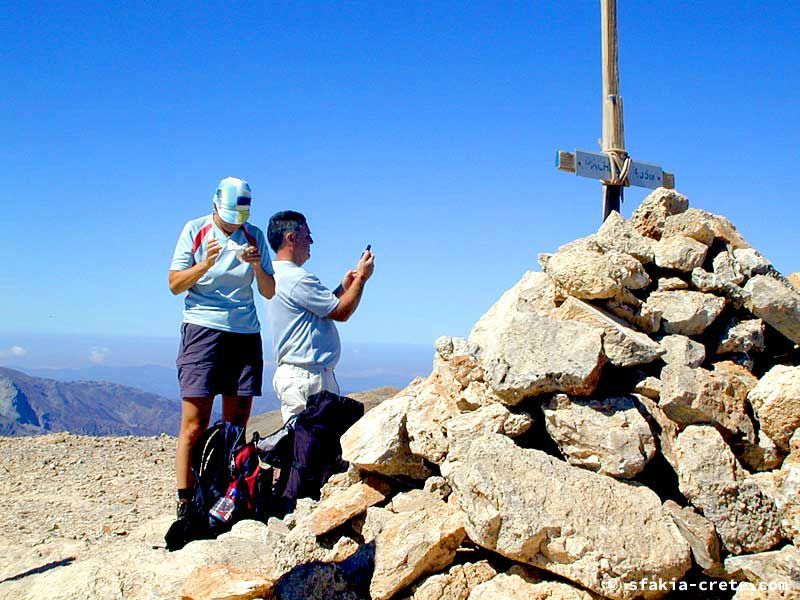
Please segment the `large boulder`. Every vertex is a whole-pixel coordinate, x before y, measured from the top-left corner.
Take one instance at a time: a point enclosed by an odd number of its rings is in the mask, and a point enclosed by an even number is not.
[[[766,591],[772,590],[777,591],[779,585],[782,585],[787,593],[784,597],[789,598],[797,598],[800,594],[800,550],[794,546],[788,545],[779,550],[749,555],[728,557],[725,561],[725,569],[732,577],[758,584],[763,584]]]
[[[777,365],[765,374],[748,396],[749,401],[752,405],[761,428],[778,447],[785,451],[789,451],[789,440],[800,425],[800,366],[793,367],[781,365]]]
[[[700,292],[683,290],[673,291],[656,291],[650,294],[646,302],[649,307],[659,312],[663,321],[663,327],[666,333],[677,334],[689,336],[701,334],[721,313],[726,303],[725,299],[714,295]]]
[[[372,541],[375,547],[374,570],[370,584],[370,597],[374,600],[388,600],[399,590],[411,584],[423,575],[437,572],[451,564],[459,547],[465,536],[464,517],[456,507],[433,496],[419,504],[411,502],[409,510],[395,512],[387,511],[377,533]],[[392,503],[401,506],[402,501]]]
[[[516,404],[528,397],[542,394],[562,392],[577,395],[590,395],[597,385],[605,358],[602,348],[603,331],[599,329],[575,322],[554,320],[532,312],[516,312],[511,318],[501,323],[484,342],[481,362],[485,380],[496,394],[507,404]]]
[[[566,583],[558,581],[546,581],[530,575],[517,565],[508,570],[508,572],[498,574],[493,578],[477,586],[469,596],[467,600],[594,600],[601,597],[588,591],[574,587]]]
[[[496,576],[497,572],[486,560],[473,563],[468,563],[455,565],[445,572],[430,576],[415,588],[410,600],[467,600],[474,588]]]
[[[481,347],[485,346],[493,331],[519,310],[547,314],[549,310],[556,307],[553,283],[548,275],[542,272],[527,271],[523,276],[514,286],[505,292],[500,298],[480,319],[472,328],[469,338],[471,343]]]
[[[622,252],[632,256],[644,264],[653,263],[655,252],[655,241],[640,234],[630,221],[626,221],[618,212],[612,211],[592,238],[594,242],[603,252],[614,251]]]
[[[745,305],[754,315],[764,320],[782,334],[796,344],[800,343],[800,292],[792,286],[773,277],[762,275],[757,275],[748,281],[744,288],[749,295]]]
[[[641,472],[656,452],[655,440],[649,426],[638,410],[633,397],[616,397],[586,400],[572,400],[564,394],[558,394],[543,406],[546,429],[570,464],[618,478],[632,478]]]
[[[726,217],[695,208],[690,208],[681,214],[667,218],[665,224],[663,233],[664,237],[672,235],[686,235],[709,245],[714,238],[720,239],[733,249],[750,247],[738,232],[735,227]]]
[[[756,440],[754,427],[747,412],[747,400],[749,389],[736,374],[726,370],[712,371],[675,364],[665,366],[661,374],[662,386],[659,403],[660,408],[675,422],[681,426],[699,423],[709,423],[719,425],[731,433],[738,434],[752,442]]]
[[[461,384],[456,380],[455,375],[449,364],[438,364],[434,371],[416,391],[409,403],[406,426],[409,437],[409,447],[411,452],[436,464],[443,460],[448,448],[447,440],[444,431],[444,426],[447,421],[460,413],[457,400],[461,390]]]
[[[690,272],[695,268],[702,266],[708,249],[706,245],[692,238],[680,235],[666,237],[662,237],[655,247],[655,262],[657,266],[686,272]]]
[[[615,297],[623,288],[640,289],[649,286],[650,280],[641,262],[628,254],[616,251],[603,252],[580,246],[573,246],[560,250],[550,258],[545,267],[545,271],[552,279],[559,289],[568,295],[583,299],[602,299]]]
[[[660,345],[664,352],[663,361],[668,365],[680,365],[688,367],[699,367],[704,361],[706,357],[705,347],[701,344],[686,336],[673,334],[665,336],[660,340]]]
[[[314,535],[319,536],[332,530],[348,521],[355,516],[365,512],[369,507],[383,501],[390,492],[390,486],[383,481],[373,477],[368,477],[364,481],[360,481],[320,501],[308,518],[307,526]]]
[[[764,330],[764,322],[760,319],[750,319],[740,320],[734,319],[729,321],[720,338],[716,351],[718,354],[729,353],[741,353],[758,352],[763,351],[765,346]]]
[[[631,328],[622,320],[584,301],[570,297],[552,314],[556,319],[576,321],[604,330],[603,347],[604,353],[612,364],[623,367],[635,366],[649,363],[660,357],[665,352],[660,346],[646,335]]]
[[[690,545],[693,557],[698,566],[702,568],[705,573],[715,577],[720,577],[725,573],[721,560],[720,543],[713,523],[698,513],[690,507],[681,507],[671,499],[664,503],[664,507],[673,519],[681,533]]]
[[[342,436],[341,441],[343,459],[363,470],[390,476],[403,475],[420,479],[428,478],[429,472],[422,459],[411,453],[406,425],[409,405],[413,397],[425,381],[418,377],[403,391],[369,411]]]
[[[678,435],[673,448],[680,490],[686,498],[714,524],[725,548],[732,554],[765,551],[775,546],[781,539],[779,516],[774,501],[765,494],[754,480],[748,477],[717,430],[709,426],[691,425]]]
[[[658,240],[662,237],[665,225],[668,217],[685,212],[688,208],[689,203],[687,198],[674,190],[659,188],[649,194],[638,208],[632,213],[631,222],[634,227],[641,235]]]
[[[691,565],[689,547],[653,492],[646,488],[627,484],[605,476],[571,466],[540,451],[520,448],[504,435],[490,434],[453,448],[442,468],[442,473],[453,489],[453,495],[466,516],[466,527],[469,538],[477,544],[514,560],[536,566],[560,575],[596,592],[612,598],[634,598],[638,593],[623,588],[624,581],[681,579]],[[644,592],[645,597],[658,596],[658,592]]]

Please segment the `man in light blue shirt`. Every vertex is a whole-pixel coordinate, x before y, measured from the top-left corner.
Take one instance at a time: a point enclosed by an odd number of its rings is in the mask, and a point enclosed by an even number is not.
[[[333,373],[341,353],[340,340],[334,321],[348,321],[358,306],[366,283],[374,271],[374,255],[369,251],[364,252],[355,269],[347,271],[339,287],[332,291],[324,286],[317,277],[302,267],[310,257],[310,246],[314,243],[305,218],[300,212],[282,211],[272,216],[269,223],[267,235],[270,246],[276,254],[273,264],[276,289],[275,296],[268,307],[269,323],[273,338],[273,346],[277,367],[272,384],[281,403],[281,410],[284,421],[302,411],[309,396],[324,390],[340,393]]]

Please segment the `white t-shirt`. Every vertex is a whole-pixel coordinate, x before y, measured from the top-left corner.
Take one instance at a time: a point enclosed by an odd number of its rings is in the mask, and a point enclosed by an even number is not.
[[[338,306],[339,299],[312,274],[290,261],[272,261],[275,272],[276,292],[274,297],[267,305],[268,318],[273,338],[273,348],[277,364],[288,364],[308,368],[335,368],[341,353],[340,339],[334,321],[326,316]]]

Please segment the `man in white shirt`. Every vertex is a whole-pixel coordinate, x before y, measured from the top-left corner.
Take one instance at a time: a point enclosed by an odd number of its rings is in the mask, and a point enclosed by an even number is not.
[[[332,291],[324,286],[317,277],[301,267],[310,259],[310,246],[314,243],[305,218],[300,212],[283,211],[271,216],[267,233],[268,242],[277,256],[272,262],[276,288],[275,295],[268,307],[268,315],[277,367],[273,380],[273,387],[281,403],[281,410],[284,421],[301,412],[310,396],[323,390],[340,393],[333,371],[341,355],[341,347],[335,321],[346,321],[352,316],[359,304],[366,283],[374,271],[374,257],[371,251],[364,251],[355,269],[347,271],[340,285]]]

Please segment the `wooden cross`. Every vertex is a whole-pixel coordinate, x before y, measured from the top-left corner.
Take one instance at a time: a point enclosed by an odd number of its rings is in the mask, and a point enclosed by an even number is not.
[[[602,153],[593,153],[577,150],[573,153],[562,151],[557,151],[556,162],[557,169],[573,172],[577,175],[602,180],[604,185],[603,208],[603,221],[613,211],[619,211],[624,187],[630,185],[655,189],[659,187],[674,188],[674,175],[666,172],[659,166],[647,163],[632,161],[625,150],[624,141],[623,106],[619,88],[616,0],[601,0],[603,115]]]

